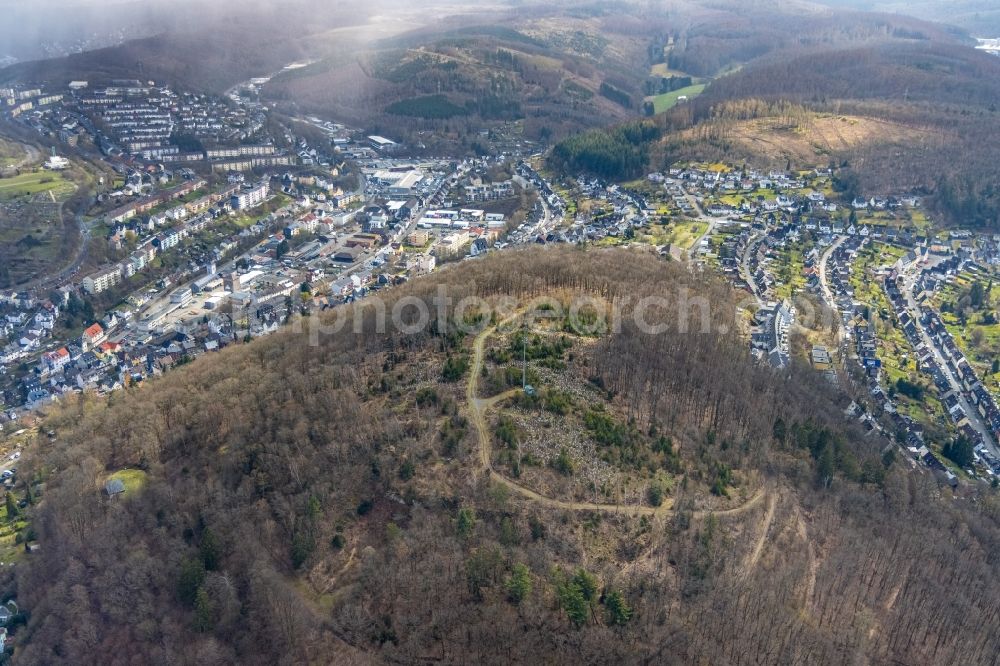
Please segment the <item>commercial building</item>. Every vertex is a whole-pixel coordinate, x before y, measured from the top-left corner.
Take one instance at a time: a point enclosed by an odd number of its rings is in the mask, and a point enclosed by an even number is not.
[[[394,149],[397,145],[394,141],[378,135],[372,135],[367,137],[370,144],[374,149],[381,151],[386,151]]]
[[[171,303],[177,304],[183,306],[191,302],[193,296],[191,287],[183,287],[174,291],[170,296]]]

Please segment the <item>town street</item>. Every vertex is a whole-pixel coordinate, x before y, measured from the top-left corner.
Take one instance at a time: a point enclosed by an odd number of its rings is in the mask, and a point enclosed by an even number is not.
[[[843,353],[846,342],[846,332],[844,322],[833,293],[829,285],[828,276],[828,268],[829,260],[832,255],[848,238],[848,236],[838,236],[834,242],[823,252],[819,262],[819,275],[820,283],[824,299],[834,313],[838,320],[837,333],[837,346],[841,353],[842,358],[846,358]]]
[[[992,454],[1000,456],[1000,451],[988,427],[983,423],[977,410],[969,401],[961,384],[951,371],[940,348],[926,330],[921,319],[920,309],[913,295],[913,287],[919,274],[919,261],[914,261],[904,267],[904,281],[903,294],[910,314],[914,320],[921,339],[932,353],[936,364],[940,367],[942,372],[968,418],[970,424],[982,437],[985,444]]]
[[[740,271],[759,307],[764,307],[764,302],[759,293],[751,271],[750,272],[749,263],[750,258],[757,248],[759,244],[766,236],[766,232],[758,232],[749,238],[744,249],[740,262]]]

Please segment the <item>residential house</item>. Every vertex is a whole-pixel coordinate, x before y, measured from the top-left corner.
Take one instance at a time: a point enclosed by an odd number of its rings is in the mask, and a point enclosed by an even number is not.
[[[97,323],[95,323],[83,331],[81,338],[81,342],[85,351],[96,347],[106,339],[106,334],[103,328]]]

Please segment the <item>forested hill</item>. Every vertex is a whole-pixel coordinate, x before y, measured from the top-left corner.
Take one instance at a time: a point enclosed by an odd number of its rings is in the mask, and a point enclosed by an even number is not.
[[[430,302],[442,285],[456,305],[464,295],[484,299],[415,334],[380,332],[371,302],[358,335],[347,325],[338,334],[285,331],[220,353],[107,399],[85,398],[53,410],[40,428],[54,433],[27,450],[20,478],[34,478],[29,519],[41,547],[2,579],[4,594],[15,594],[28,624],[15,630],[17,664],[497,663],[739,663],[987,663],[998,653],[1000,514],[995,493],[964,503],[943,497],[934,480],[882,454],[887,443],[843,421],[844,397],[808,369],[792,368],[780,376],[750,362],[742,337],[731,329],[735,298],[727,285],[642,252],[538,249],[493,254],[440,271],[389,293],[388,311],[403,296]],[[713,306],[700,328],[677,320],[676,299],[703,297]],[[632,305],[647,295],[672,300],[642,311],[657,332],[640,327]],[[124,493],[108,497],[104,483],[115,472],[128,480]],[[622,323],[606,332],[602,312],[613,304]],[[531,326],[510,298],[534,300]],[[521,391],[522,355],[534,392]]]
[[[756,164],[763,168],[783,168],[790,162],[794,168],[837,165],[843,180],[856,183],[857,193],[868,197],[911,192],[925,198],[941,220],[963,226],[995,229],[1000,222],[1000,167],[993,157],[1000,148],[1000,135],[995,130],[1000,114],[1000,59],[975,49],[945,32],[893,29],[881,39],[817,41],[770,51],[744,64],[739,70],[716,78],[700,96],[646,121],[650,127],[637,142],[630,125],[580,134],[555,146],[552,163],[570,173],[584,171],[612,179],[627,180],[674,163],[692,160]],[[811,139],[810,114],[833,114],[853,129],[831,146],[821,138]],[[806,156],[786,144],[814,141],[816,149]],[[896,132],[866,132],[866,125],[885,127],[887,122]],[[761,130],[767,124],[780,131]]]
[[[1000,8],[991,0],[913,0],[904,4],[891,0],[819,0],[824,4],[839,8],[850,7],[860,10],[868,10],[897,12],[905,9],[906,13],[916,17],[945,24],[958,26],[971,33],[980,36],[1000,35]]]
[[[705,99],[699,101],[699,108],[716,101],[748,97],[788,99],[798,101],[863,100],[936,105],[943,111],[964,109],[997,110],[1000,97],[1000,59],[964,45],[933,41],[901,41],[836,50],[828,49],[794,54],[780,58],[766,58],[748,66],[737,75],[719,79]]]
[[[1000,148],[1000,137],[994,130],[1000,118],[1000,59],[960,44],[914,41],[840,50],[825,50],[779,58],[766,58],[718,81],[680,117],[681,124],[708,125],[731,122],[725,111],[732,100],[791,101],[816,111],[891,121],[908,130],[906,139],[879,135],[832,156],[848,168],[844,177],[856,177],[864,194],[874,195],[894,191],[910,191],[927,196],[944,220],[967,226],[996,228],[1000,220],[1000,193],[994,185],[1000,180],[1000,167],[993,157]],[[713,150],[704,144],[675,145],[676,154]]]
[[[567,171],[582,171],[613,180],[622,180],[635,178],[647,172],[650,166],[650,145],[662,135],[658,124],[648,121],[638,121],[610,128],[590,130],[567,138],[555,145],[549,156],[549,163]]]
[[[858,11],[831,10],[808,2],[760,2],[751,4],[723,2],[700,14],[694,14],[684,29],[674,31],[675,40],[666,61],[671,68],[699,76],[712,77],[767,56],[848,48],[909,41],[945,43],[974,44],[966,32],[947,25],[920,20],[899,12],[885,13]]]

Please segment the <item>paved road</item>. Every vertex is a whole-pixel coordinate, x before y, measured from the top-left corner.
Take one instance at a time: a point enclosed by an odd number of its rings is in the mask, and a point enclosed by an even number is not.
[[[689,260],[694,258],[697,255],[703,241],[711,236],[721,219],[706,215],[697,200],[690,194],[684,191],[684,196],[697,214],[689,217],[694,220],[707,223],[708,227],[704,233],[696,239],[695,243],[688,249],[687,254]]]
[[[542,218],[536,225],[532,233],[536,235],[543,232],[546,232],[552,219],[550,207],[544,196],[543,197],[540,192],[538,199],[541,204],[543,212]]]
[[[836,239],[823,253],[820,260],[819,275],[821,286],[825,299],[831,307],[836,308],[836,302],[828,281],[827,271],[829,259],[832,255],[846,240],[848,236],[838,236]]]
[[[697,256],[702,243],[706,239],[710,237],[713,233],[720,220],[715,218],[714,218],[701,215],[695,219],[698,221],[707,222],[708,225],[706,231],[696,239],[695,243],[688,249],[688,258],[692,259]]]
[[[916,274],[917,262],[913,262],[904,268],[904,284],[903,289],[906,306],[914,320],[920,337],[931,351],[935,359],[951,388],[958,398],[960,405],[967,415],[971,426],[981,435],[987,448],[996,456],[1000,456],[1000,451],[988,427],[983,423],[977,410],[966,398],[966,394],[961,384],[951,371],[945,360],[943,353],[924,327],[920,317],[920,311],[912,292],[912,287],[916,280]]]
[[[834,242],[827,248],[821,256],[819,264],[819,277],[824,299],[832,310],[837,319],[837,347],[843,352],[843,348],[846,341],[846,333],[842,315],[837,305],[833,292],[829,285],[828,274],[828,268],[829,260],[833,253],[847,240],[848,236],[838,236]],[[846,360],[846,355],[842,353],[842,360]]]
[[[766,235],[763,231],[750,235],[740,261],[740,271],[759,307],[764,307],[764,302],[758,291],[757,287],[749,268],[749,259],[752,252],[757,245]]]

